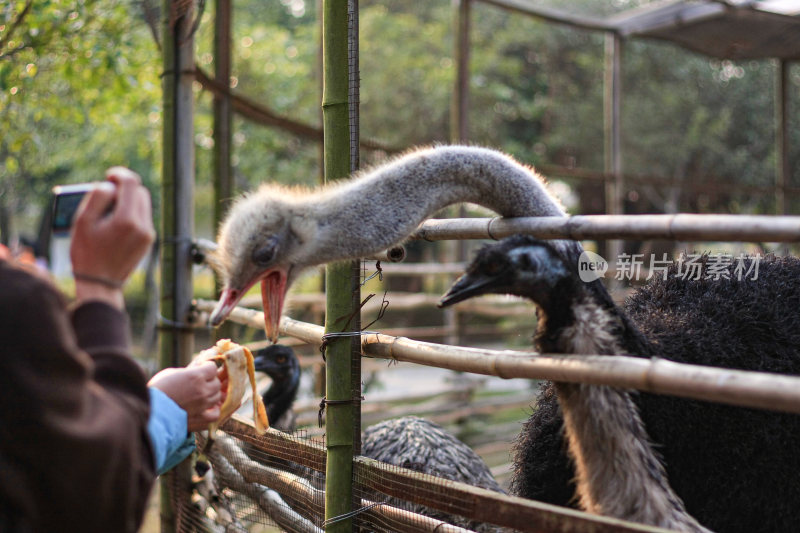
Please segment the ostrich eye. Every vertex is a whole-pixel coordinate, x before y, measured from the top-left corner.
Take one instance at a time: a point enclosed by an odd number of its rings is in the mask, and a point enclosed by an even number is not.
[[[496,261],[489,261],[485,268],[485,272],[490,275],[494,275],[500,273],[504,269],[505,265],[504,263],[494,260]]]
[[[275,239],[271,239],[268,243],[254,250],[252,254],[252,258],[253,262],[260,266],[268,266],[273,260],[278,250],[278,244]]]

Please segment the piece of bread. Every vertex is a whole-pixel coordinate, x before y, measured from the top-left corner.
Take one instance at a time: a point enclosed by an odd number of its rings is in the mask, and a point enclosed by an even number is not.
[[[214,346],[199,353],[194,362],[213,361],[219,366],[225,365],[228,377],[227,395],[221,407],[219,421],[209,424],[209,438],[213,439],[220,420],[224,420],[238,409],[241,404],[249,382],[252,391],[253,411],[253,416],[256,429],[261,433],[265,433],[269,427],[269,423],[261,396],[257,393],[253,355],[248,349],[233,342],[229,339],[221,339]]]

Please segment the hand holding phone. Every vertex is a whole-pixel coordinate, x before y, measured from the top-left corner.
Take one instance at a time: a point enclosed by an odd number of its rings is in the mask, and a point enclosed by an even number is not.
[[[102,296],[107,292],[118,305],[121,300],[120,288],[136,267],[143,256],[148,252],[155,237],[149,192],[141,184],[139,176],[130,170],[122,167],[114,167],[107,172],[108,182],[114,187],[111,192],[105,187],[97,187],[85,193],[85,197],[80,203],[74,218],[71,231],[72,239],[70,250],[73,272],[76,278],[76,295],[79,299]]]

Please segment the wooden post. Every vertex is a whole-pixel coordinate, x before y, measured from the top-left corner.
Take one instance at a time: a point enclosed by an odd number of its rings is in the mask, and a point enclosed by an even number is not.
[[[361,392],[354,392],[353,381],[361,379],[353,366],[354,350],[360,355],[360,337],[344,338],[331,339],[326,352],[326,398],[329,403],[326,407],[326,444],[327,448],[325,514],[327,533],[343,533],[352,531],[352,518],[338,519],[352,510],[353,502],[352,486],[353,456],[357,448],[354,437],[360,432],[355,413],[359,407],[352,402]],[[357,13],[357,2],[343,0],[323,0],[323,77],[324,81],[322,102],[324,137],[324,170],[326,182],[347,177],[357,157],[352,154],[350,99],[351,74],[357,79],[357,73],[350,73],[349,54],[358,55],[350,39],[358,23],[347,15]],[[325,332],[358,331],[360,324],[357,320],[359,292],[358,263],[350,261],[326,266],[326,290],[327,296]]]
[[[226,92],[230,87],[231,65],[231,35],[232,17],[231,0],[216,0],[214,27],[214,62],[216,82],[227,90],[224,94],[214,93],[213,104],[213,137],[214,141],[213,156],[214,177],[213,226],[214,232],[218,229],[227,212],[233,193],[233,175],[231,166],[232,152],[232,108],[230,95]],[[233,324],[226,322],[214,331],[215,339],[232,338]],[[215,291],[218,295],[222,289],[220,280],[215,277]]]
[[[468,110],[469,88],[470,19],[471,9],[471,0],[453,0],[454,8],[455,28],[454,56],[456,60],[456,75],[454,85],[454,92],[451,104],[450,131],[450,138],[452,142],[465,142],[468,138]]]
[[[192,89],[194,60],[194,43],[190,28],[193,14],[191,7],[181,14],[177,5],[171,0],[165,0],[163,15],[163,125],[162,228],[161,311],[166,327],[162,330],[160,367],[187,365],[193,352],[193,334],[190,328],[180,327],[191,322],[192,282],[191,246],[194,220],[193,200],[194,166],[193,99]],[[174,490],[190,486],[190,465],[186,462],[161,478],[161,532],[176,531],[176,514],[172,504]]]
[[[213,108],[214,113],[213,126],[214,151],[213,155],[214,171],[214,224],[216,229],[226,214],[228,203],[233,195],[233,184],[231,164],[232,152],[232,112],[231,99],[228,93],[222,94],[214,93]],[[218,83],[226,89],[230,87],[231,65],[231,27],[232,23],[231,0],[217,0],[215,12],[214,52],[215,78]]]
[[[606,35],[605,48],[604,104],[605,174],[613,176],[613,182],[607,179],[605,184],[606,198],[606,214],[623,214],[624,178],[622,171],[621,146],[621,66],[622,46],[621,37],[616,33],[609,31]],[[610,266],[615,265],[618,257],[622,250],[620,241],[608,241],[605,251]]]

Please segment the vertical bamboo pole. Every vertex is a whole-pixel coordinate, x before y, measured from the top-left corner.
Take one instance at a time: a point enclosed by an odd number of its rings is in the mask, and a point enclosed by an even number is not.
[[[194,42],[190,30],[193,11],[179,14],[172,0],[164,0],[163,57],[163,122],[162,231],[161,314],[172,327],[162,330],[160,362],[161,367],[185,365],[189,362],[193,351],[193,337],[190,329],[179,327],[191,321],[192,280],[191,245],[193,234],[193,200],[194,160],[192,75]],[[190,466],[187,462],[161,478],[161,532],[176,531],[176,510],[173,506],[175,488],[190,487]]]
[[[213,133],[214,145],[213,152],[214,182],[213,225],[214,231],[218,228],[227,212],[229,201],[233,195],[233,179],[231,166],[232,150],[232,108],[230,95],[226,92],[225,94],[215,94],[213,101]],[[232,11],[231,0],[216,0],[214,26],[214,54],[215,80],[226,89],[230,88],[231,65],[231,39]],[[214,332],[217,339],[232,337],[233,324],[226,322]],[[215,293],[219,294],[222,289],[219,279],[215,279]]]
[[[621,146],[621,70],[622,48],[621,36],[614,32],[608,32],[606,35],[605,50],[604,97],[604,108],[605,174],[613,176],[613,181],[606,180],[606,214],[622,214],[623,210],[624,182],[622,171]],[[616,240],[610,240],[605,248],[606,258],[611,265],[615,265],[621,250],[621,242]]]
[[[355,448],[354,437],[357,430],[354,416],[353,391],[352,338],[340,338],[330,341],[327,350],[326,381],[326,398],[329,402],[326,411],[326,443],[327,449],[325,514],[326,522],[344,515],[352,510],[352,461]],[[324,139],[324,170],[326,182],[349,176],[351,165],[351,141],[349,104],[348,23],[348,0],[323,0],[323,96],[322,100]],[[356,329],[358,325],[346,320],[358,310],[354,305],[354,262],[341,262],[326,267],[326,290],[327,296],[325,330],[331,332]],[[343,533],[352,531],[352,518],[326,523],[326,533]]]

